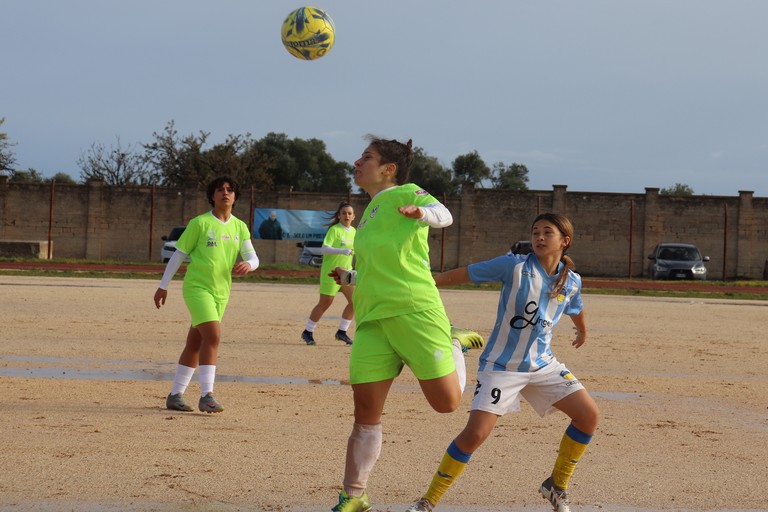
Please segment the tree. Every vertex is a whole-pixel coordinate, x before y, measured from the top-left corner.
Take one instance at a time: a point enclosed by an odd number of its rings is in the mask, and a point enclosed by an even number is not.
[[[42,183],[45,181],[41,173],[36,170],[32,168],[25,170],[12,170],[11,172],[10,181],[20,183]]]
[[[13,144],[9,142],[6,133],[0,132],[0,171],[13,171],[12,166],[16,163],[16,159],[11,147]],[[0,126],[5,123],[5,118],[0,118]]]
[[[152,183],[153,176],[143,156],[135,152],[131,145],[123,149],[118,136],[116,145],[107,149],[102,143],[92,143],[88,152],[82,152],[77,162],[81,170],[80,177],[83,182],[93,179],[98,179],[109,185],[147,185]]]
[[[491,171],[482,159],[476,150],[467,154],[458,156],[453,162],[453,172],[457,185],[461,186],[464,183],[481,183],[483,180],[491,177]]]
[[[53,180],[58,184],[76,184],[76,180],[69,175],[63,172],[58,172],[50,180],[46,180],[46,182]]]
[[[523,191],[528,190],[528,169],[524,164],[513,163],[507,166],[501,161],[493,165],[491,180],[494,189],[504,189],[519,190]]]
[[[694,190],[689,186],[685,184],[677,183],[675,185],[666,188],[662,188],[659,193],[660,195],[681,196],[690,196],[694,194]]]
[[[457,195],[457,185],[453,182],[451,171],[439,163],[437,159],[426,154],[425,150],[419,147],[414,147],[414,160],[411,168],[410,177],[410,181],[417,184],[422,187],[435,197],[439,198],[444,195],[454,196]]]
[[[272,177],[274,189],[287,185],[297,191],[312,192],[338,192],[350,190],[350,177],[354,169],[352,165],[345,162],[336,162],[326,150],[325,143],[318,139],[303,140],[298,138],[290,139],[284,134],[271,132],[255,143],[253,149],[258,151],[269,163],[267,171]]]
[[[227,175],[233,178],[242,186],[248,187],[253,186],[260,189],[271,189],[273,185],[273,178],[267,171],[271,161],[267,156],[262,154],[254,147],[255,142],[249,133],[244,136],[236,135],[229,135],[224,143],[216,144],[209,150],[204,151],[201,155],[202,164],[211,170],[206,182],[217,176]]]
[[[153,132],[155,142],[143,144],[145,161],[152,167],[155,182],[164,186],[204,185],[209,181],[210,170],[203,167],[201,158],[202,148],[206,143],[209,133],[201,131],[198,136],[190,135],[180,139],[175,128],[175,123],[172,119],[166,126],[163,133]]]

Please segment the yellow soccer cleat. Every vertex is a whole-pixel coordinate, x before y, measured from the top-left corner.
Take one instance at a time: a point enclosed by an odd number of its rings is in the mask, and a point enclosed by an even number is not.
[[[472,348],[477,349],[481,349],[484,345],[485,340],[478,332],[451,326],[451,335],[452,339],[458,342],[461,347],[463,352],[466,352]]]
[[[349,496],[343,489],[339,494],[339,502],[336,506],[332,508],[332,512],[367,512],[371,511],[371,505],[366,493],[359,497]]]

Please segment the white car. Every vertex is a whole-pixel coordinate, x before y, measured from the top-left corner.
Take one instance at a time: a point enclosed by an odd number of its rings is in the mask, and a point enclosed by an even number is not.
[[[161,262],[165,263],[169,261],[176,249],[176,243],[184,231],[187,226],[175,226],[171,231],[169,235],[160,237],[164,242],[161,248],[160,256]],[[185,260],[186,262],[190,261],[188,255]]]
[[[306,241],[297,243],[296,246],[301,249],[299,257],[299,264],[318,267],[322,266],[322,261],[323,257],[322,250],[322,241]]]

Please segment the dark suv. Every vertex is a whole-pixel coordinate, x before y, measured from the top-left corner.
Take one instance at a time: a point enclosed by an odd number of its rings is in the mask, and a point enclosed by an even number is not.
[[[533,252],[532,242],[527,240],[519,240],[514,243],[510,248],[508,254],[525,255],[529,254],[529,253]]]
[[[648,257],[651,261],[649,271],[651,279],[680,279],[707,280],[707,270],[704,263],[710,261],[710,256],[703,256],[696,245],[680,243],[662,243],[657,245]]]

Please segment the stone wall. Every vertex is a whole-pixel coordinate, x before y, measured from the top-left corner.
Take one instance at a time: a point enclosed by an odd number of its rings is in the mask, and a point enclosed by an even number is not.
[[[643,194],[570,192],[565,185],[554,185],[551,191],[504,191],[466,187],[460,198],[441,198],[454,216],[454,224],[447,229],[430,231],[430,245],[434,270],[454,268],[505,253],[514,241],[529,238],[531,220],[539,213],[551,211],[567,214],[575,226],[575,238],[570,253],[582,275],[594,277],[643,277],[648,275],[648,256],[656,242],[694,242],[711,260],[708,265],[709,279],[762,278],[768,255],[768,198],[755,198],[750,191],[740,191],[738,196],[699,196],[677,197],[659,195],[659,188],[647,188]],[[55,258],[77,258],[126,261],[158,261],[162,235],[209,208],[204,191],[194,188],[138,187],[107,186],[97,181],[76,185],[13,183],[0,175],[0,240],[48,241],[49,229]],[[274,193],[245,189],[235,206],[234,214],[252,226],[253,208],[332,210],[342,201],[350,201],[360,217],[369,201],[366,194],[334,194],[297,193],[286,189]],[[253,241],[260,258],[266,263],[297,261],[299,251],[295,241]]]

